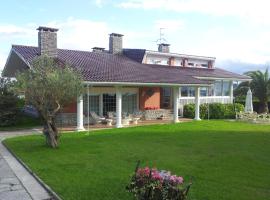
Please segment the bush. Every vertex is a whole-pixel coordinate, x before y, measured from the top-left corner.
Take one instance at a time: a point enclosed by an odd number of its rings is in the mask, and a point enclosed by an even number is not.
[[[242,111],[244,110],[244,106],[243,105],[238,103],[232,104],[210,103],[212,104],[209,104],[209,119],[234,119],[235,117],[236,112]],[[195,116],[195,104],[188,104],[184,106],[184,114],[183,112],[184,117],[189,118],[194,118]],[[201,104],[200,107],[200,118],[203,119],[208,119],[208,104]]]
[[[10,89],[13,84],[13,83],[10,79],[2,78],[0,77],[0,121],[0,126],[10,126],[15,124],[17,119],[17,115],[19,110],[18,107],[18,98]]]

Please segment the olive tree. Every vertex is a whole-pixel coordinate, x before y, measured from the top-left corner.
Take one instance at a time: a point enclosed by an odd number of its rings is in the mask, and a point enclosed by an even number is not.
[[[17,91],[24,92],[25,94],[26,103],[31,105],[35,107],[38,111],[44,124],[43,132],[45,136],[47,145],[53,148],[57,147],[59,143],[60,134],[57,129],[55,121],[57,114],[62,107],[70,103],[75,100],[77,96],[81,94],[83,87],[81,76],[74,70],[66,64],[61,63],[61,64],[54,59],[47,56],[38,56],[33,62],[30,69],[20,73],[16,76],[17,82],[16,87]]]

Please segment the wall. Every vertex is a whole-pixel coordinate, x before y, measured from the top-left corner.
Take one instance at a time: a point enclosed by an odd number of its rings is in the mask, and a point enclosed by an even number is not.
[[[114,94],[116,91],[117,90],[113,87],[92,87],[89,89],[89,93],[92,94],[96,95],[105,93]],[[75,100],[74,102],[70,104],[63,108],[61,112],[64,113],[76,113],[77,111],[77,103]],[[122,93],[133,93],[137,94],[139,90],[138,88],[130,87],[123,87],[122,89]],[[87,93],[87,89],[83,92]]]
[[[77,111],[77,103],[75,100],[74,102],[64,107],[61,112],[64,113],[76,113]]]
[[[140,110],[144,110],[145,107],[157,107],[159,110],[160,106],[160,87],[141,87],[139,91],[139,108]],[[152,90],[151,95],[149,95],[151,90]]]

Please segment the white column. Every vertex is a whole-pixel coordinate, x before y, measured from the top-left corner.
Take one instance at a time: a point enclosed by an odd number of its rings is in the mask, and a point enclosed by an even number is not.
[[[178,114],[179,106],[178,107],[179,103],[179,87],[174,87],[173,89],[174,105],[173,120],[174,124],[175,123],[179,122],[178,118]]]
[[[103,116],[103,94],[100,94],[99,99],[99,115],[102,116]]]
[[[230,100],[232,104],[233,102],[233,97],[234,99],[233,92],[233,81],[230,81]]]
[[[116,87],[116,126],[117,128],[121,128],[122,126],[122,98],[121,87]]]
[[[200,87],[195,87],[195,116],[194,120],[201,120],[200,117]]]
[[[77,100],[77,129],[78,131],[82,131],[85,130],[83,124],[83,97],[82,95],[78,97]]]

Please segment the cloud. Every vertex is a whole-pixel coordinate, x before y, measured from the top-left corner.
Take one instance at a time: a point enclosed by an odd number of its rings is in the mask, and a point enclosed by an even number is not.
[[[100,21],[95,21],[80,19],[68,18],[67,20],[63,21],[57,21],[48,23],[47,26],[49,26],[59,28],[58,37],[58,44],[59,48],[79,49],[82,50],[91,50],[92,47],[96,46],[103,47],[107,48],[108,44],[108,39],[107,41],[109,31],[109,27],[107,23]]]
[[[255,1],[251,0],[225,0],[227,1],[221,0],[189,0],[129,0],[120,2],[117,6],[123,8],[130,9],[128,8],[139,9],[153,10],[158,9],[167,11],[182,12],[192,12],[199,13],[216,16],[234,16],[242,18],[251,20],[256,23],[260,22],[261,23],[270,23],[270,15],[268,3],[268,0],[259,0]]]
[[[109,27],[107,23],[100,21],[96,21],[80,19],[69,18],[61,21],[52,21],[41,25],[59,28],[58,35],[58,48],[76,49],[81,50],[86,50],[91,51],[91,47],[98,46],[108,48],[108,39]],[[0,72],[4,66],[6,60],[8,56],[8,53],[12,44],[30,45],[37,46],[38,42],[37,29],[38,25],[34,23],[30,23],[20,26],[12,24],[0,24],[0,41],[1,45],[0,50]]]
[[[11,24],[4,24],[0,25],[0,37],[7,37],[5,36],[12,37],[19,37],[24,36],[28,35],[26,36],[32,35],[32,30],[28,27],[24,27],[18,26]]]
[[[243,62],[235,60],[222,60],[224,61],[220,61],[216,62],[216,66],[219,67],[226,69],[230,71],[232,71],[236,72],[240,74],[243,74],[244,72],[251,71],[260,70],[265,71],[266,68],[270,66],[269,65],[268,63],[259,64],[255,64],[246,62]]]

